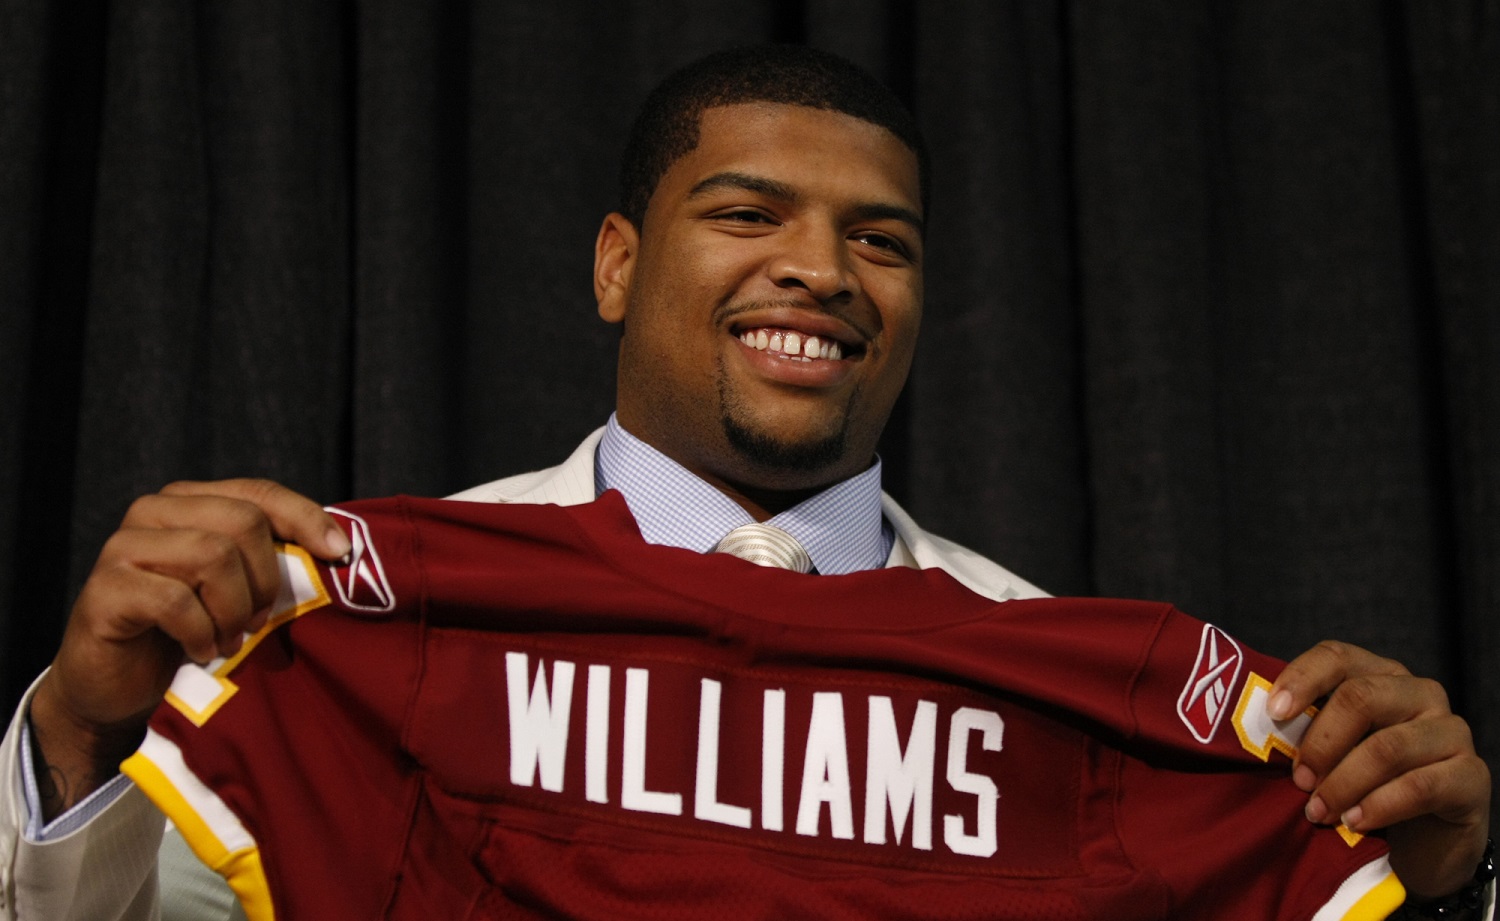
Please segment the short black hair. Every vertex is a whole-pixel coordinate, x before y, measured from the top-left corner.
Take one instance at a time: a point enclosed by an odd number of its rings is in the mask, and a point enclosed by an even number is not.
[[[804,106],[843,113],[887,129],[913,151],[918,161],[920,197],[925,214],[928,203],[928,160],[925,144],[915,119],[893,92],[872,75],[838,55],[800,45],[764,45],[729,49],[706,56],[669,75],[646,98],[629,134],[621,165],[621,212],[638,228],[642,226],[647,206],[658,184],[671,165],[698,146],[700,117],[705,108],[756,102]]]

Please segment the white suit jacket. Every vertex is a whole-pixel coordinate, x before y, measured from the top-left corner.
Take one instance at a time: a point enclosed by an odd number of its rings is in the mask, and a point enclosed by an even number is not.
[[[27,813],[20,784],[19,728],[31,696],[27,694],[0,746],[0,921],[152,921],[215,921],[244,918],[228,889],[217,876],[195,860],[175,832],[163,836],[163,819],[141,792],[133,787],[83,828],[59,840],[35,845],[20,838]],[[1044,592],[971,550],[922,530],[890,497],[884,496],[883,510],[897,537],[887,566],[942,568],[976,593],[998,600],[1045,596]],[[575,505],[595,499],[594,459],[602,428],[587,438],[561,466],[498,480],[460,493],[452,499],[483,502]],[[162,889],[159,897],[155,871],[160,853]]]

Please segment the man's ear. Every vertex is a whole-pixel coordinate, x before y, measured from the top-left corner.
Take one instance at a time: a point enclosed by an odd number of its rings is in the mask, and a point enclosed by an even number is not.
[[[630,220],[616,212],[605,216],[596,241],[594,273],[594,285],[599,315],[607,322],[618,323],[623,321],[627,310],[630,282],[639,245],[639,233]]]

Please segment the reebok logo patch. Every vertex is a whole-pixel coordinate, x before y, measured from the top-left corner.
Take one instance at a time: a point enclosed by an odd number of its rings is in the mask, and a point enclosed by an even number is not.
[[[347,566],[330,566],[335,590],[341,604],[349,610],[382,613],[393,611],[396,601],[366,522],[357,515],[335,508],[326,508],[328,512],[343,522],[352,546]]]
[[[1210,624],[1205,624],[1201,635],[1199,652],[1192,672],[1178,700],[1178,714],[1196,740],[1206,744],[1211,741],[1228,706],[1230,695],[1238,680],[1243,658],[1242,651],[1236,642],[1224,632]]]

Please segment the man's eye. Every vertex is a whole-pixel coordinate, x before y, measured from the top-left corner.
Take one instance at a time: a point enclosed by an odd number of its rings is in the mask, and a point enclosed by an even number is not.
[[[854,238],[867,245],[906,257],[910,256],[907,249],[898,239],[879,233],[865,233]]]
[[[771,223],[771,219],[766,215],[758,211],[742,209],[720,213],[717,218],[721,220],[744,223]]]

